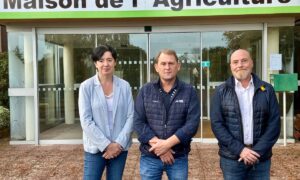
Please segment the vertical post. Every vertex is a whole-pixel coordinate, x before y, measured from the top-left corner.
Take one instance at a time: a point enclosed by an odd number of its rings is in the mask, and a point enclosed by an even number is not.
[[[286,143],[287,139],[286,135],[287,137],[286,132],[286,93],[284,90],[283,95],[283,120],[284,128],[283,126],[284,130],[283,128],[284,134],[283,133],[284,139],[284,146],[286,146],[287,142]]]
[[[33,43],[31,38],[32,38],[31,34],[25,34],[24,37],[24,59],[25,79],[25,88],[32,88],[34,83],[33,63],[33,59],[32,48],[33,47],[32,43]],[[29,141],[33,141],[35,137],[35,126],[34,99],[32,96],[28,96],[26,97],[25,98],[25,108],[26,116],[25,120],[26,134],[26,140]]]
[[[51,86],[47,88],[46,89],[45,95],[47,99],[47,104],[46,119],[46,123],[52,125],[50,124],[55,124],[56,119],[55,118],[55,93],[53,90],[52,85],[56,84],[55,83],[55,69],[54,65],[55,57],[54,59],[55,49],[55,45],[49,45],[47,49],[46,64],[45,75],[46,73],[46,83]]]
[[[141,57],[143,57],[141,52],[139,50],[139,59],[134,59],[132,60],[134,61],[136,60],[137,62],[137,67],[139,64],[140,73],[139,71],[140,75],[140,80],[139,84],[137,88],[137,92],[140,88],[141,86],[142,88],[143,82],[144,73],[143,73],[145,70],[143,63],[139,63],[139,61],[143,61],[145,60]],[[134,87],[132,87],[132,90],[134,90]]]
[[[210,74],[209,65],[207,68],[207,119],[210,119],[210,83],[209,78]]]
[[[202,65],[202,57],[201,55],[200,70],[200,118],[201,128],[200,126],[201,130],[200,129],[201,133],[201,142],[203,142],[203,87],[202,89],[203,84],[203,82],[202,84],[203,80],[202,75],[203,75],[202,70],[203,72]],[[202,56],[202,53],[201,54]]]
[[[35,139],[35,145],[38,145],[39,143],[39,135],[40,131],[39,122],[40,124],[39,115],[39,100],[38,83],[38,69],[37,62],[38,64],[37,57],[37,50],[36,29],[34,28],[32,28],[32,49],[33,55],[32,53],[33,65],[33,78],[34,86],[33,84],[34,90],[34,113],[35,119],[34,117],[35,123]]]
[[[148,51],[147,56],[147,61],[146,66],[147,70],[146,68],[147,76],[147,82],[150,82],[151,80],[151,76],[150,78],[151,74],[151,68],[150,70],[151,66],[150,57],[151,56],[150,51],[151,53],[150,49],[151,49],[150,43],[151,45],[150,33],[147,33],[148,44],[148,48],[147,53]],[[144,65],[143,59],[142,61],[141,59],[141,64]]]
[[[268,45],[267,50],[267,59],[265,59],[267,62],[267,70],[263,72],[267,72],[269,74],[279,74],[279,70],[270,70],[270,66],[269,62],[271,54],[278,53],[279,53],[279,43],[280,41],[279,36],[280,38],[279,32],[279,28],[277,27],[272,27],[267,30],[268,34],[267,45]],[[270,76],[266,74],[267,82],[270,82]]]
[[[74,67],[73,48],[71,44],[72,43],[68,43],[64,45],[63,56],[64,64],[63,62],[64,76],[64,82],[65,86],[64,95],[65,115],[65,123],[68,124],[74,124],[75,122],[75,108],[74,89]]]
[[[203,71],[202,63],[203,57],[202,50],[201,48],[200,51],[200,118],[201,128],[200,126],[201,130],[200,129],[201,133],[201,142],[203,142],[203,91],[202,87],[203,83],[203,74],[202,70]],[[202,33],[200,33],[200,47],[202,48]]]
[[[269,67],[268,60],[268,44],[269,46],[268,39],[268,25],[267,23],[263,23],[263,32],[262,47],[263,45],[262,50],[262,69],[265,69],[265,71],[262,71],[262,80],[269,82],[268,71],[267,71]]]

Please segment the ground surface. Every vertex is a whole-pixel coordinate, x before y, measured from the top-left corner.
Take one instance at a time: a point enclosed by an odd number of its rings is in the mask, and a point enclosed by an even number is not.
[[[23,145],[8,145],[8,138],[0,139],[0,179],[64,179],[69,180],[78,179],[82,179],[83,170],[83,150],[82,145],[49,145],[45,146]],[[219,165],[219,157],[217,154],[218,148],[216,144],[210,144],[192,143],[192,150],[189,157],[189,178],[194,180],[199,179],[222,179],[222,174]],[[290,144],[285,147],[279,144],[274,147],[274,155],[272,159],[271,179],[289,179],[293,180],[300,179],[300,143]],[[139,171],[139,154],[138,145],[134,144],[130,149],[124,173],[124,179],[133,180],[140,180]],[[165,174],[163,179],[166,179]]]

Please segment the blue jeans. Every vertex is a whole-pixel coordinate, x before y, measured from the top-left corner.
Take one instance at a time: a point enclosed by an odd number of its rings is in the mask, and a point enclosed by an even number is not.
[[[142,180],[161,180],[163,172],[164,171],[166,171],[169,180],[187,180],[188,178],[188,156],[186,155],[182,157],[175,158],[175,160],[174,164],[170,165],[165,164],[159,159],[148,156],[142,154],[140,160],[140,175]]]
[[[262,162],[257,163],[253,165],[245,165],[244,162],[239,162],[236,160],[229,159],[222,157],[221,157],[220,161],[220,165],[223,172],[224,179],[227,180],[269,180],[270,178],[270,171],[271,161],[270,159]]]
[[[108,160],[103,158],[102,155],[103,153],[100,152],[96,154],[90,154],[92,153],[85,152],[84,163],[84,172],[83,179],[86,180],[97,180],[101,179],[103,172],[106,166],[106,179],[109,180],[121,180],[122,178],[123,172],[125,165],[128,152],[129,151],[122,151],[120,155],[115,158]]]

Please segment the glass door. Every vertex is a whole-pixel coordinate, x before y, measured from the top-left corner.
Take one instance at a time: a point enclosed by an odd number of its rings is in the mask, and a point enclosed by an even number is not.
[[[134,99],[140,87],[146,82],[147,76],[147,62],[148,38],[147,34],[52,34],[40,33],[38,36],[38,59],[39,93],[39,112],[40,140],[55,140],[78,139],[82,139],[82,131],[79,120],[78,105],[78,94],[80,83],[92,76],[96,73],[93,62],[90,57],[91,50],[99,45],[109,44],[116,49],[118,55],[117,64],[115,71],[116,75],[128,81],[131,85]]]
[[[261,76],[261,72],[262,46],[261,44],[262,40],[262,31],[258,30],[253,30],[251,31],[230,31],[208,32],[203,32],[201,35],[201,46],[202,44],[201,55],[202,62],[201,71],[201,80],[202,93],[201,97],[202,101],[202,114],[201,123],[203,128],[202,137],[205,138],[215,138],[211,130],[210,115],[210,106],[214,106],[209,102],[211,102],[211,98],[215,90],[216,86],[222,84],[225,80],[231,76],[231,73],[229,65],[230,61],[230,54],[235,50],[241,48],[249,50],[251,55],[254,62],[254,67],[253,72],[260,76]]]
[[[210,117],[209,110],[211,97],[214,92],[216,86],[224,82],[231,74],[229,67],[229,60],[230,54],[234,49],[241,48],[245,48],[250,51],[255,64],[254,69],[255,73],[261,76],[262,30],[233,31],[187,32],[183,28],[181,32],[177,33],[167,32],[145,33],[137,34],[133,33],[89,34],[52,34],[48,31],[39,33],[37,37],[38,42],[37,47],[39,91],[39,113],[40,139],[45,140],[82,139],[82,131],[80,126],[77,102],[78,98],[78,90],[81,82],[95,74],[95,69],[92,61],[90,58],[90,53],[93,48],[101,44],[108,44],[112,46],[117,50],[118,56],[115,74],[129,82],[132,88],[132,93],[135,98],[141,86],[149,80],[153,80],[158,78],[153,65],[155,57],[160,50],[166,48],[172,49],[176,51],[181,63],[181,69],[178,75],[179,78],[187,83],[192,84],[197,91],[201,105],[201,124],[195,138],[214,138],[210,125]]]
[[[193,85],[197,91],[199,96],[199,100],[201,100],[200,95],[200,73],[201,51],[201,33],[156,33],[154,34],[150,34],[150,50],[149,55],[151,64],[150,73],[151,80],[157,79],[158,77],[155,71],[154,66],[154,60],[158,52],[162,49],[166,48],[175,50],[181,64],[181,69],[178,75],[179,79],[185,81],[185,82]],[[196,138],[201,138],[201,126],[199,126],[199,129],[195,137]]]
[[[153,65],[155,57],[160,50],[166,48],[172,49],[176,51],[181,63],[181,69],[178,75],[178,78],[194,86],[198,94],[201,107],[201,124],[195,137],[196,138],[215,138],[212,132],[210,122],[210,116],[211,96],[213,95],[215,88],[229,78],[231,74],[229,66],[231,52],[236,49],[240,48],[244,48],[249,50],[254,61],[254,72],[260,76],[261,70],[261,53],[262,31],[258,30],[254,30],[250,31],[231,31],[184,33],[161,33],[149,34],[150,50],[149,54],[151,67],[150,70],[150,79],[153,80],[158,78]]]

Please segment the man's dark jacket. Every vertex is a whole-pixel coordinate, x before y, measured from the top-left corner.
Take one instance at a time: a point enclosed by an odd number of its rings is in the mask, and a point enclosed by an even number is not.
[[[245,147],[243,133],[242,118],[238,100],[235,90],[235,80],[232,75],[225,83],[217,87],[211,103],[211,123],[212,129],[219,142],[219,155],[226,158],[234,159],[234,160],[238,159],[243,148]],[[260,162],[269,159],[272,155],[272,147],[276,142],[280,133],[280,118],[279,107],[273,87],[269,84],[260,80],[254,73],[252,76],[254,85],[253,108],[253,145],[252,149],[260,155]]]
[[[162,94],[159,89],[160,89],[159,80],[145,84],[142,88],[141,88],[135,102],[134,125],[134,129],[137,133],[138,139],[141,143],[140,148],[142,154],[158,158],[153,152],[149,152],[150,146],[148,143],[150,139],[156,136],[160,139],[166,139],[175,134],[180,141],[180,143],[171,148],[175,152],[174,156],[175,158],[180,156],[187,155],[190,150],[190,143],[192,138],[195,134],[197,132],[200,119],[200,110],[199,99],[194,88],[190,85],[178,80],[177,83],[177,88],[173,92],[170,103],[169,111],[167,113],[163,100]]]

